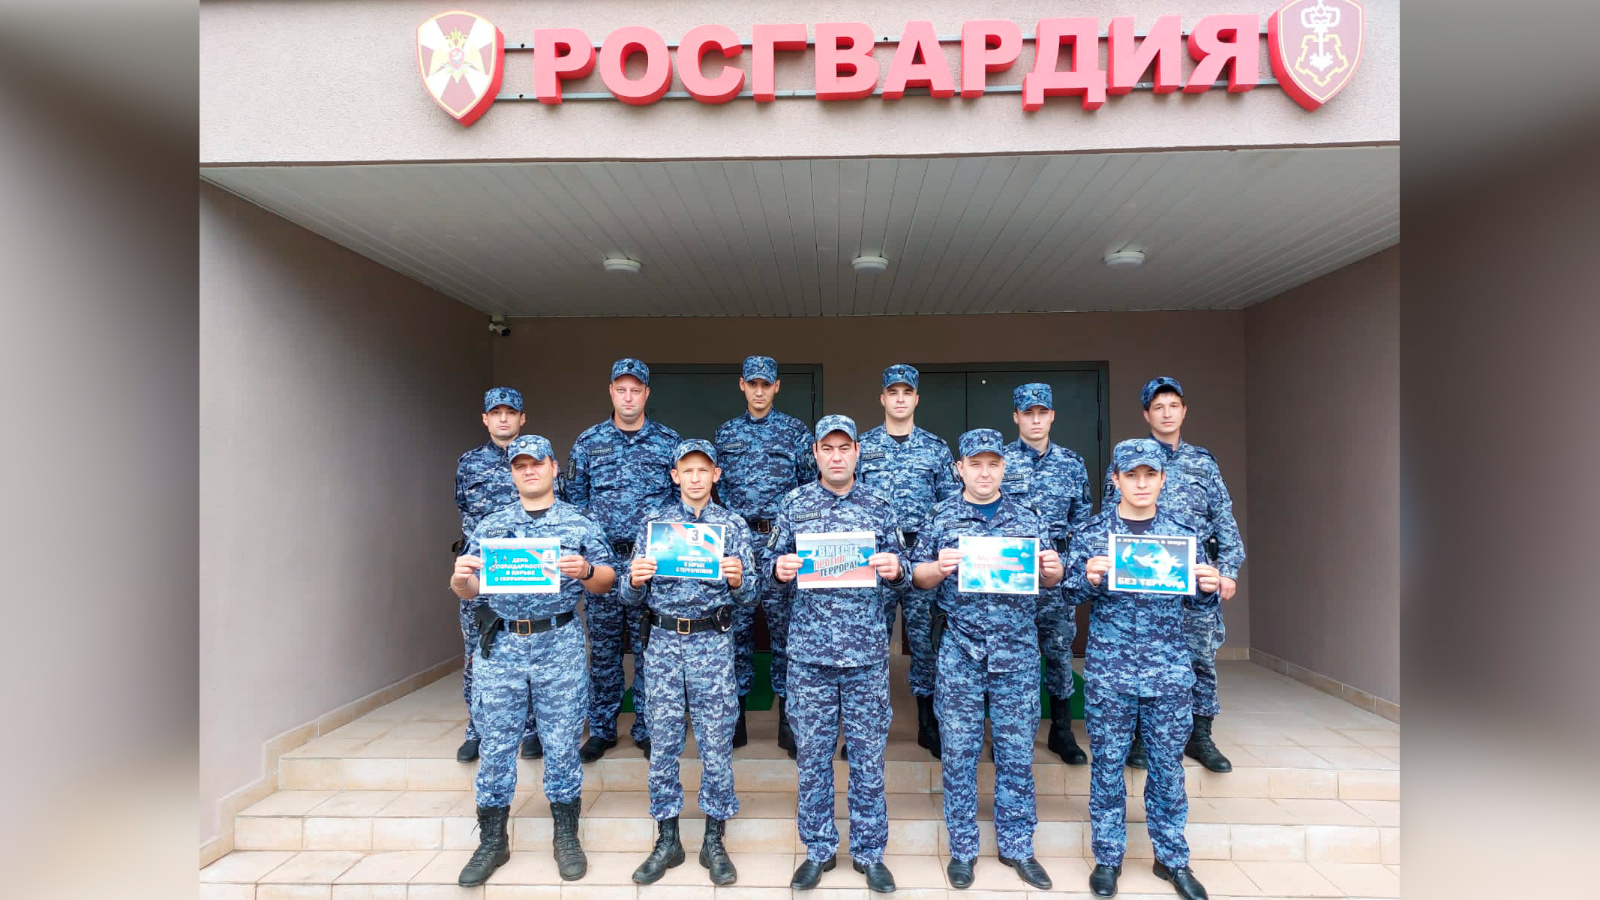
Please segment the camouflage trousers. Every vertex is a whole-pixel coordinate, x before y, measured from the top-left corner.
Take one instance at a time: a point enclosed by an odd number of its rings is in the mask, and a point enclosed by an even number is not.
[[[848,803],[850,855],[863,864],[882,861],[887,841],[887,811],[885,795],[884,757],[891,718],[888,660],[860,667],[829,667],[791,661],[787,713],[797,744],[798,792],[797,822],[800,839],[806,844],[808,860],[825,861],[836,853],[840,838],[834,819],[834,757],[842,724],[848,755]]]
[[[1221,609],[1199,610],[1191,609],[1186,606],[1184,610],[1184,631],[1196,680],[1192,690],[1192,711],[1194,715],[1215,716],[1220,712],[1216,663],[1216,656],[1226,637],[1226,630]]]
[[[970,861],[979,855],[977,766],[984,735],[985,699],[987,694],[996,769],[993,810],[999,854],[1016,860],[1034,856],[1033,835],[1037,823],[1033,767],[1033,744],[1040,718],[1039,673],[1036,667],[1010,672],[988,672],[984,661],[974,660],[953,641],[943,642],[938,659],[938,679],[934,702],[940,730],[944,814],[953,858]]]
[[[725,820],[735,815],[739,808],[734,789],[732,762],[732,737],[739,710],[733,673],[734,654],[731,633],[705,631],[685,636],[654,626],[644,660],[649,693],[651,753],[648,772],[649,812],[656,821],[679,816],[683,805],[683,790],[680,778],[680,757],[686,741],[686,715],[692,720],[697,748],[703,769],[699,794],[699,807],[708,817]]]
[[[769,634],[771,652],[770,683],[776,696],[786,696],[787,672],[787,639],[791,596],[780,590],[783,586],[770,579],[763,581],[760,605],[764,611]],[[738,686],[738,695],[742,698],[751,691],[754,674],[754,634],[755,608],[735,605],[734,610],[734,625],[731,631],[735,649],[735,670]]]
[[[516,786],[519,742],[531,707],[539,722],[544,749],[544,792],[551,802],[566,802],[580,797],[582,774],[578,753],[590,691],[584,659],[584,632],[575,621],[564,626],[527,637],[503,631],[496,639],[489,658],[479,653],[474,661],[475,672],[472,711],[481,733],[479,769],[475,781],[477,804],[484,807],[509,806]]]
[[[589,635],[588,669],[592,692],[588,710],[589,735],[608,740],[616,740],[618,719],[625,687],[623,660],[624,633],[631,631],[636,636],[641,608],[625,606],[615,588],[603,595],[586,597],[584,612]],[[648,738],[646,676],[636,654],[633,690],[635,718],[629,733],[635,742]]]
[[[936,668],[931,639],[931,611],[933,602],[938,595],[938,589],[922,590],[910,587],[896,601],[894,592],[885,592],[891,598],[886,608],[887,630],[892,639],[897,606],[903,609],[902,619],[911,657],[908,681],[913,696],[933,697],[935,689]]]
[[[1072,645],[1077,633],[1076,607],[1057,603],[1040,610],[1036,622],[1040,652],[1045,661],[1044,672],[1044,685],[1051,696],[1064,701],[1071,698],[1075,691],[1072,665]]]
[[[1141,697],[1103,688],[1090,680],[1085,687],[1085,712],[1092,759],[1089,807],[1094,858],[1098,864],[1113,866],[1121,864],[1126,848],[1126,783],[1124,765],[1136,727],[1144,744],[1149,763],[1144,792],[1147,826],[1156,859],[1168,866],[1188,865],[1190,852],[1184,835],[1188,810],[1182,754],[1193,724],[1190,698],[1186,693]]]
[[[479,648],[480,634],[474,614],[475,610],[484,604],[480,598],[468,601],[462,601],[460,607],[460,624],[464,641],[463,668],[463,699],[469,714],[466,728],[465,737],[470,740],[479,738],[480,734],[472,714],[473,664]],[[537,735],[538,731],[531,704],[525,726],[523,738]]]

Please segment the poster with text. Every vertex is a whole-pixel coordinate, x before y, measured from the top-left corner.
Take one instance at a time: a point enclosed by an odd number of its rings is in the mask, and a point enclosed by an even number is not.
[[[544,538],[485,538],[479,542],[484,566],[480,573],[480,592],[486,594],[522,593],[526,594],[557,593],[560,588],[560,574],[556,564],[560,554],[559,539],[554,537]]]
[[[800,589],[872,587],[877,585],[876,571],[866,562],[876,551],[876,537],[871,531],[854,532],[833,532],[796,535],[796,552],[803,562],[796,580]]]
[[[958,591],[965,593],[1033,594],[1038,592],[1038,542],[1036,538],[967,535],[959,537],[958,548],[963,554],[958,570]]]
[[[1195,538],[1191,536],[1138,535],[1110,533],[1107,553],[1111,561],[1107,586],[1112,591],[1155,593],[1179,595],[1194,595],[1196,586],[1192,563],[1195,557]]]
[[[657,562],[656,577],[720,580],[724,543],[724,527],[717,523],[649,522],[646,555]]]

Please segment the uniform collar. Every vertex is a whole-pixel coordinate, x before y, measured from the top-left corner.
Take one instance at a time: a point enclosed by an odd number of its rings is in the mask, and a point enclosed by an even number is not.
[[[680,489],[676,502],[678,511],[687,516],[692,520],[697,522],[706,521],[711,517],[712,511],[719,508],[717,502],[709,499],[704,509],[697,514],[693,508],[683,498]]]
[[[519,521],[528,522],[532,522],[537,521],[529,513],[527,509],[521,504],[519,495],[518,501],[514,505]],[[557,497],[554,502],[546,511],[541,520],[547,520],[556,513],[557,509],[564,505],[563,501]]]
[[[747,407],[745,411],[741,414],[742,419],[748,424],[759,425],[763,425],[773,420],[778,411],[775,409],[769,409],[767,415],[761,418],[756,418],[751,415]]]
[[[1058,446],[1051,442],[1047,442],[1046,450],[1042,453],[1038,452],[1034,448],[1019,437],[1013,441],[1010,447],[1029,455],[1029,460],[1036,460],[1048,455],[1056,450]]]
[[[1176,445],[1170,445],[1158,438],[1152,432],[1149,438],[1160,445],[1167,457],[1169,459],[1175,456],[1188,446],[1181,437]]]
[[[605,424],[612,428],[616,434],[626,441],[633,442],[644,439],[657,428],[656,421],[646,416],[643,425],[635,432],[624,431],[617,426],[614,415],[605,419]]]

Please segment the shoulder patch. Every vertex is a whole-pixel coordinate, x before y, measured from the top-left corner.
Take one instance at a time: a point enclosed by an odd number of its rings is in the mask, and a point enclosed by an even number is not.
[[[774,549],[777,547],[779,536],[779,532],[775,529],[769,532],[766,543],[767,549]]]

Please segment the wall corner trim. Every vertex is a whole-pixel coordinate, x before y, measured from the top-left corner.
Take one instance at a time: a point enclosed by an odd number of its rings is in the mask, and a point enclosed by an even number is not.
[[[1249,652],[1250,661],[1286,676],[1383,718],[1398,723],[1400,719],[1400,704],[1384,699],[1258,649],[1252,647]]]

